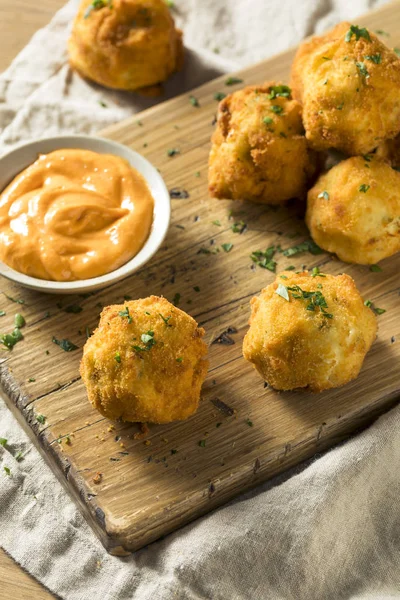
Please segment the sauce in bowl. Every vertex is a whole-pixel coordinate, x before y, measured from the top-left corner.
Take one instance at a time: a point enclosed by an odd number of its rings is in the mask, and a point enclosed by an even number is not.
[[[153,222],[154,200],[144,178],[123,158],[109,154],[103,154],[81,149],[64,149],[42,155],[31,165],[16,177],[0,195],[0,259],[15,270],[36,278],[58,281],[71,281],[93,278],[115,270],[131,259],[141,250],[149,235]]]

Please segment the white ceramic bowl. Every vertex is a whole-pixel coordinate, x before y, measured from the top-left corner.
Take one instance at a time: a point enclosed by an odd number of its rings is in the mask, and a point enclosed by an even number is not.
[[[10,183],[13,178],[37,159],[39,154],[45,154],[59,149],[70,148],[86,149],[104,154],[114,154],[127,160],[145,178],[154,199],[154,214],[152,227],[149,237],[138,254],[120,268],[101,276],[89,279],[66,282],[59,282],[31,277],[16,271],[0,261],[0,274],[7,278],[28,288],[43,292],[61,294],[71,294],[91,291],[108,286],[127,277],[132,274],[145,264],[156,252],[164,240],[169,227],[171,208],[169,193],[161,176],[155,167],[146,159],[138,153],[123,145],[113,141],[98,137],[81,135],[72,135],[47,138],[21,145],[0,158],[0,192]]]

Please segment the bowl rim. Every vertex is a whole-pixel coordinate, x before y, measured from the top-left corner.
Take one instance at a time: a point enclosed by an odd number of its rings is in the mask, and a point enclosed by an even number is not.
[[[21,151],[37,149],[37,153],[41,154],[41,148],[45,145],[55,146],[52,150],[42,151],[47,153],[60,149],[68,148],[85,149],[100,153],[113,154],[126,159],[144,178],[152,193],[154,201],[153,221],[148,238],[138,253],[128,261],[113,271],[93,278],[62,282],[33,277],[17,271],[0,260],[0,275],[16,283],[28,288],[49,293],[72,293],[86,292],[107,287],[131,275],[149,261],[159,249],[165,238],[168,231],[171,217],[171,202],[168,189],[159,171],[149,160],[128,146],[110,139],[95,135],[75,134],[67,135],[50,136],[21,143],[15,146],[8,152],[0,156],[0,170],[3,162],[12,160],[13,155],[18,155]],[[32,164],[32,160],[28,160],[25,166],[21,167],[0,189],[0,194],[19,173]],[[157,188],[157,195],[152,191]],[[76,141],[77,146],[71,145]],[[148,172],[147,177],[143,171]]]

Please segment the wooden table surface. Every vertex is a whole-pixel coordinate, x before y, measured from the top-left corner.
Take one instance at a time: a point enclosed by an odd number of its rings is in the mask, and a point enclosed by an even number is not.
[[[63,0],[22,0],[0,0],[0,73],[4,70],[21,49],[25,46],[34,32],[46,24],[57,10],[64,4]],[[0,600],[54,600],[54,596],[48,592],[38,583],[26,573],[0,549]]]

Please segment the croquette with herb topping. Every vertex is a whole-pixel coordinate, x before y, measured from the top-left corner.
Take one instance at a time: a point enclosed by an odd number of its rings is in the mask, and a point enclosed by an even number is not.
[[[292,84],[294,98],[303,104],[303,119],[307,138],[312,148],[319,151],[334,148],[350,155],[364,154],[373,150],[385,139],[395,137],[400,130],[400,61],[395,52],[391,50],[368,29],[343,22],[321,37],[314,37],[300,45],[292,66]]]
[[[387,162],[372,155],[349,158],[339,163],[319,178],[314,186],[308,193],[306,221],[313,239],[322,248],[337,255],[344,262],[363,264],[373,264],[400,251],[400,173],[393,169]]]
[[[146,298],[106,307],[102,311],[98,327],[85,344],[80,369],[81,375],[86,387],[89,400],[98,411],[107,418],[136,422],[166,423],[187,418],[197,410],[200,397],[200,391],[208,369],[207,346],[203,340],[204,331],[193,318],[161,297],[151,296]]]
[[[334,276],[322,273],[316,268],[312,273],[286,271],[277,276],[275,282],[264,288],[259,296],[252,299],[250,327],[244,339],[243,348],[244,358],[252,363],[264,380],[277,390],[305,389],[316,392],[341,386],[358,376],[365,356],[375,339],[377,329],[376,318],[371,309],[365,306],[352,278],[345,274]]]
[[[308,182],[315,169],[315,158],[308,150],[303,128],[300,104],[292,99],[290,87],[269,82],[259,86],[249,86],[226,97],[219,104],[216,129],[212,137],[208,176],[210,196],[222,199],[247,200],[258,203],[278,205],[290,199],[304,196]]]
[[[160,91],[159,84],[163,82],[174,72],[180,69],[183,59],[182,32],[176,28],[165,0],[83,0],[74,21],[68,47],[71,66],[85,77],[107,87],[132,91],[137,90],[154,95]]]

